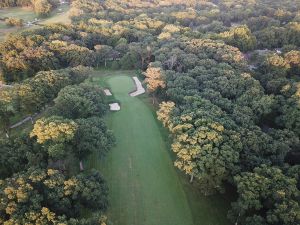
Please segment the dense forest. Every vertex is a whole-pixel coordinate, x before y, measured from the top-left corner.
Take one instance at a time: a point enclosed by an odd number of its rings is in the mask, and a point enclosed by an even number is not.
[[[168,131],[171,139],[171,147],[175,157],[174,165],[205,195],[224,193],[233,188],[237,195],[228,214],[232,224],[255,225],[300,225],[300,107],[300,0],[200,0],[151,0],[73,0],[70,11],[71,25],[53,24],[12,35],[0,44],[0,80],[8,86],[0,89],[0,125],[3,133],[0,143],[0,224],[108,224],[104,213],[108,206],[108,190],[103,176],[97,171],[81,173],[84,168],[82,161],[94,150],[104,157],[115,144],[115,139],[102,118],[108,111],[102,90],[84,82],[92,72],[92,67],[138,70],[154,103],[158,106],[157,117]],[[16,137],[10,133],[11,120],[18,115],[32,115],[41,111],[44,115],[36,121],[32,130],[26,131]],[[55,1],[0,1],[0,7],[11,7],[38,4],[56,5]],[[89,218],[80,218],[83,208],[98,213]],[[79,172],[72,175],[69,168],[74,160],[78,162]]]

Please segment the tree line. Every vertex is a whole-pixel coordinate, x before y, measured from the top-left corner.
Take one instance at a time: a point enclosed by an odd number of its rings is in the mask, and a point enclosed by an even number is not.
[[[68,85],[61,89],[54,101],[54,105],[50,107],[44,115],[35,122],[32,130],[23,132],[17,137],[0,139],[1,163],[0,169],[2,181],[0,187],[1,202],[0,211],[0,217],[1,223],[8,224],[22,223],[63,224],[93,224],[106,222],[106,217],[100,213],[107,209],[108,203],[108,188],[104,179],[100,172],[94,170],[83,173],[75,173],[75,171],[84,171],[83,161],[92,153],[103,158],[115,142],[114,136],[101,117],[107,112],[107,107],[102,90],[92,85],[82,83],[78,84]],[[84,209],[95,213],[93,217],[82,219],[81,215]],[[77,169],[71,169],[75,160],[79,164]]]
[[[299,3],[294,1],[267,0],[247,1],[234,0],[218,1],[147,1],[135,0],[119,1],[77,0],[72,2],[70,14],[72,25],[51,25],[12,36],[0,45],[0,63],[2,80],[7,83],[21,84],[43,70],[56,70],[80,65],[89,66],[131,69],[139,69],[143,72],[148,90],[155,102],[161,102],[157,114],[158,118],[170,132],[172,143],[171,147],[176,157],[174,165],[187,174],[191,182],[206,195],[227,191],[225,186],[230,185],[236,190],[237,196],[228,215],[232,222],[237,224],[274,225],[292,225],[300,223],[299,183],[299,80]],[[30,150],[16,147],[15,153],[3,161],[10,162],[17,154],[22,156],[19,160],[23,165],[31,162],[33,154],[45,160],[34,160],[57,166],[61,170],[67,166],[63,160],[70,154],[80,160],[86,158],[93,146],[110,145],[113,141],[107,141],[110,133],[104,129],[91,132],[90,136],[85,136],[85,129],[96,124],[102,128],[101,122],[96,120],[94,112],[102,115],[106,110],[100,92],[82,84],[63,88],[55,99],[50,116],[37,121],[31,134],[32,139],[24,141],[31,145]],[[91,142],[95,136],[107,137],[98,143]],[[45,153],[40,155],[31,153],[42,147]],[[20,173],[22,166],[17,165],[12,169]],[[56,215],[57,209],[49,207],[50,212]],[[44,215],[40,208],[35,212],[39,215]],[[77,140],[93,145],[80,145]],[[25,159],[22,150],[29,152]],[[14,141],[9,146],[19,146]],[[90,88],[93,94],[86,94]],[[109,147],[103,149],[103,155]]]

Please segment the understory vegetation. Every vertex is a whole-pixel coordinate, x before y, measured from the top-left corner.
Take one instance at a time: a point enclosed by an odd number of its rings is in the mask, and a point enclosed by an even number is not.
[[[139,70],[154,105],[158,107],[157,118],[169,131],[174,159],[174,166],[186,174],[186,178],[204,195],[226,193],[228,187],[236,192],[237,197],[227,215],[233,224],[254,225],[300,225],[300,93],[300,2],[292,0],[226,0],[222,1],[172,0],[154,1],[132,0],[76,0],[71,3],[70,15],[71,25],[51,24],[12,35],[0,44],[0,81],[7,86],[0,87],[0,126],[2,130],[0,144],[0,224],[101,224],[109,223],[105,215],[108,204],[108,191],[105,180],[99,171],[84,170],[83,161],[95,151],[102,157],[114,146],[116,140],[102,118],[108,111],[107,100],[100,88],[84,82],[92,73],[92,67]],[[32,115],[43,112],[43,116],[35,120],[32,129],[11,135],[12,120],[19,115]],[[56,1],[0,1],[0,7],[33,6],[44,15],[56,5]],[[91,217],[83,218],[83,210],[94,212]],[[77,169],[70,169],[75,160]]]

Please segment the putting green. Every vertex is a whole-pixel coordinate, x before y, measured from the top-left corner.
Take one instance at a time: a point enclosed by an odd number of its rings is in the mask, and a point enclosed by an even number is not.
[[[95,153],[87,163],[87,167],[99,169],[104,175],[109,185],[110,201],[110,205],[108,215],[109,219],[116,225],[191,225],[196,224],[209,225],[226,224],[226,215],[213,207],[209,202],[202,202],[202,199],[193,198],[194,204],[190,203],[191,198],[187,195],[186,184],[183,183],[175,168],[171,159],[168,147],[164,139],[152,109],[140,97],[131,97],[127,94],[134,90],[134,83],[130,76],[115,76],[103,77],[96,81],[103,84],[103,79],[121,105],[121,111],[110,113],[107,119],[108,124],[115,134],[117,142],[116,146],[110,152],[107,157],[100,161]],[[191,206],[197,206],[199,199],[201,207],[195,208],[197,214],[201,215],[201,220],[195,223],[194,220],[199,220],[193,215],[195,211],[191,210]]]

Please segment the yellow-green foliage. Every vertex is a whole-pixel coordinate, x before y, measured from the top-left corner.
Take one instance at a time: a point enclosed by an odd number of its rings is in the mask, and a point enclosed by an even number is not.
[[[61,143],[70,140],[74,137],[75,131],[77,130],[78,126],[74,121],[68,120],[61,120],[60,118],[56,117],[52,117],[48,118],[44,118],[40,119],[36,122],[32,131],[30,134],[31,137],[37,136],[37,142],[42,144],[46,142],[47,141],[52,141]]]

